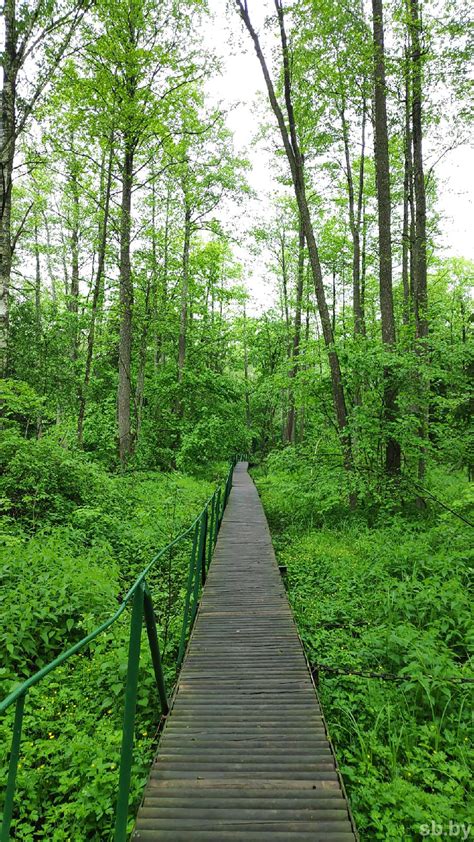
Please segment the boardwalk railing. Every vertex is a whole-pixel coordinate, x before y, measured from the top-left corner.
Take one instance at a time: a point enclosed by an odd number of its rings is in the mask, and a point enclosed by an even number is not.
[[[146,627],[154,673],[163,716],[168,713],[168,702],[151,591],[146,578],[154,566],[161,558],[188,537],[192,538],[192,544],[178,657],[178,668],[182,661],[188,637],[198,608],[200,586],[204,584],[213,549],[232,485],[233,470],[237,460],[231,461],[224,486],[216,489],[190,527],[157,553],[138,577],[124,598],[115,614],[20,685],[0,703],[0,715],[16,703],[2,824],[0,834],[0,842],[8,842],[12,818],[25,702],[29,690],[71,657],[79,652],[113,625],[130,605],[131,615],[119,779],[114,838],[115,842],[126,842],[128,813],[140,654],[143,619]]]

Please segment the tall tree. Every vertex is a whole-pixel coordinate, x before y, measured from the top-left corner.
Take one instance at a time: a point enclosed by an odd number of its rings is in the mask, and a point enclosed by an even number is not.
[[[304,162],[298,137],[292,93],[290,65],[291,59],[288,44],[282,0],[274,0],[279,29],[283,74],[283,82],[286,119],[279,101],[258,36],[250,17],[246,0],[235,0],[238,10],[252,41],[264,78],[271,107],[277,120],[283,144],[290,168],[296,200],[303,224],[324,339],[327,350],[331,377],[333,399],[338,428],[340,433],[346,467],[350,469],[352,465],[351,443],[348,428],[348,414],[339,358],[335,345],[332,326],[324,288],[322,270],[306,192]]]
[[[408,47],[406,47],[404,62],[405,84],[404,155],[403,213],[402,244],[402,275],[403,297],[403,320],[405,324],[409,324],[413,303],[414,277],[415,231],[415,221],[413,187],[413,153],[411,107],[411,86],[410,57]]]
[[[396,344],[395,324],[393,304],[391,218],[390,171],[387,111],[383,7],[382,0],[372,0],[374,56],[374,146],[377,194],[379,247],[379,280],[382,339],[388,352],[392,351]],[[397,389],[394,379],[394,372],[391,363],[387,362],[384,368],[384,419],[388,429],[385,459],[385,466],[388,473],[398,472],[401,465],[401,448],[391,429],[397,415]]]
[[[118,3],[102,0],[99,11],[102,24],[102,34],[89,48],[88,60],[95,69],[103,101],[115,116],[115,138],[120,147],[119,171],[121,183],[119,234],[119,314],[117,417],[119,458],[123,465],[131,457],[135,438],[132,427],[132,399],[135,395],[133,384],[133,324],[134,292],[132,254],[132,241],[134,229],[133,196],[140,188],[137,173],[149,172],[150,160],[178,128],[175,124],[174,113],[179,110],[178,102],[189,82],[198,71],[196,60],[183,61],[183,51],[192,47],[182,35],[190,30],[195,3],[189,0],[186,16],[179,15],[173,0],[159,5],[139,0],[122,0]]]
[[[24,4],[17,6],[16,0],[5,0],[3,11],[5,31],[5,41],[2,59],[3,79],[1,94],[0,125],[0,374],[4,374],[7,366],[8,331],[9,317],[9,297],[12,251],[11,212],[13,167],[18,138],[22,135],[30,117],[45,89],[51,80],[70,45],[74,34],[89,4],[89,0],[73,0],[62,7],[58,2],[47,4],[39,0],[31,6]],[[38,69],[31,80],[31,66]]]
[[[419,0],[409,0],[409,27],[411,46],[412,92],[412,104],[413,174],[415,201],[415,240],[414,281],[414,308],[416,328],[417,350],[421,359],[426,359],[427,351],[428,324],[427,259],[426,200],[423,154],[422,98],[423,88],[423,60],[421,44],[422,27]],[[427,392],[422,375],[420,379],[421,384],[420,407],[420,436],[422,440],[427,436]],[[423,478],[425,471],[425,462],[424,451],[422,447],[418,468],[419,478]]]

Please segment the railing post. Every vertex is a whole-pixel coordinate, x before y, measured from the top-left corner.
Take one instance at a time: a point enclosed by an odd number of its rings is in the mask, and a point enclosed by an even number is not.
[[[129,797],[134,736],[134,728],[136,709],[140,653],[144,600],[144,585],[141,581],[134,593],[130,631],[128,662],[121,752],[118,796],[114,838],[115,842],[126,842],[127,832]]]
[[[193,605],[191,619],[191,623],[193,623],[196,616],[199,598],[199,586],[202,580],[203,551],[204,543],[204,530],[205,526],[204,521],[204,511],[199,520],[199,539],[194,583],[193,596]]]
[[[167,696],[157,631],[155,616],[150,592],[145,584],[144,599],[144,610],[146,627],[156,682],[159,694],[162,714],[166,716],[169,711]]]
[[[216,510],[214,527],[213,544],[214,545],[216,544],[219,527],[221,522],[220,509],[221,487],[220,489],[220,485],[216,493]]]
[[[196,559],[197,546],[199,530],[199,522],[198,522],[194,531],[192,550],[189,569],[185,602],[183,621],[180,643],[177,662],[179,667],[182,661],[184,654],[186,642],[186,638],[191,594],[193,587],[194,574]]]
[[[207,556],[207,567],[208,569],[211,562],[213,546],[214,527],[215,513],[215,503],[216,493],[214,493],[211,502],[211,514],[210,523],[208,529]]]
[[[200,541],[199,555],[201,574],[201,581],[203,587],[205,585],[206,577],[206,557],[208,525],[208,511],[206,506],[203,512],[202,517]]]
[[[17,698],[9,763],[9,768],[6,791],[3,813],[3,818],[0,838],[2,842],[8,842],[13,810],[13,805],[19,756],[21,737],[23,717],[26,693]]]
[[[235,465],[235,460],[232,460],[227,479],[226,484],[225,493],[224,510],[226,506],[230,495],[232,487],[233,473]]]

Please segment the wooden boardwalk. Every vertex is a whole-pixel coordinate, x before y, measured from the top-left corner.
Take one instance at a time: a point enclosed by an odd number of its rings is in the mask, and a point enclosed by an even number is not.
[[[290,842],[352,842],[356,839],[319,706],[276,562],[266,519],[255,487],[248,474],[246,462],[236,465],[232,489],[174,701],[149,778],[132,839],[161,842]]]

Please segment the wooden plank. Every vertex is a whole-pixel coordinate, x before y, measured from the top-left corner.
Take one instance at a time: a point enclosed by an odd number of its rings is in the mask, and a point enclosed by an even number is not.
[[[297,841],[354,842],[356,836],[321,712],[274,555],[270,534],[261,503],[243,462],[234,470],[233,485],[171,712],[166,723],[131,838],[145,842],[250,842]]]

